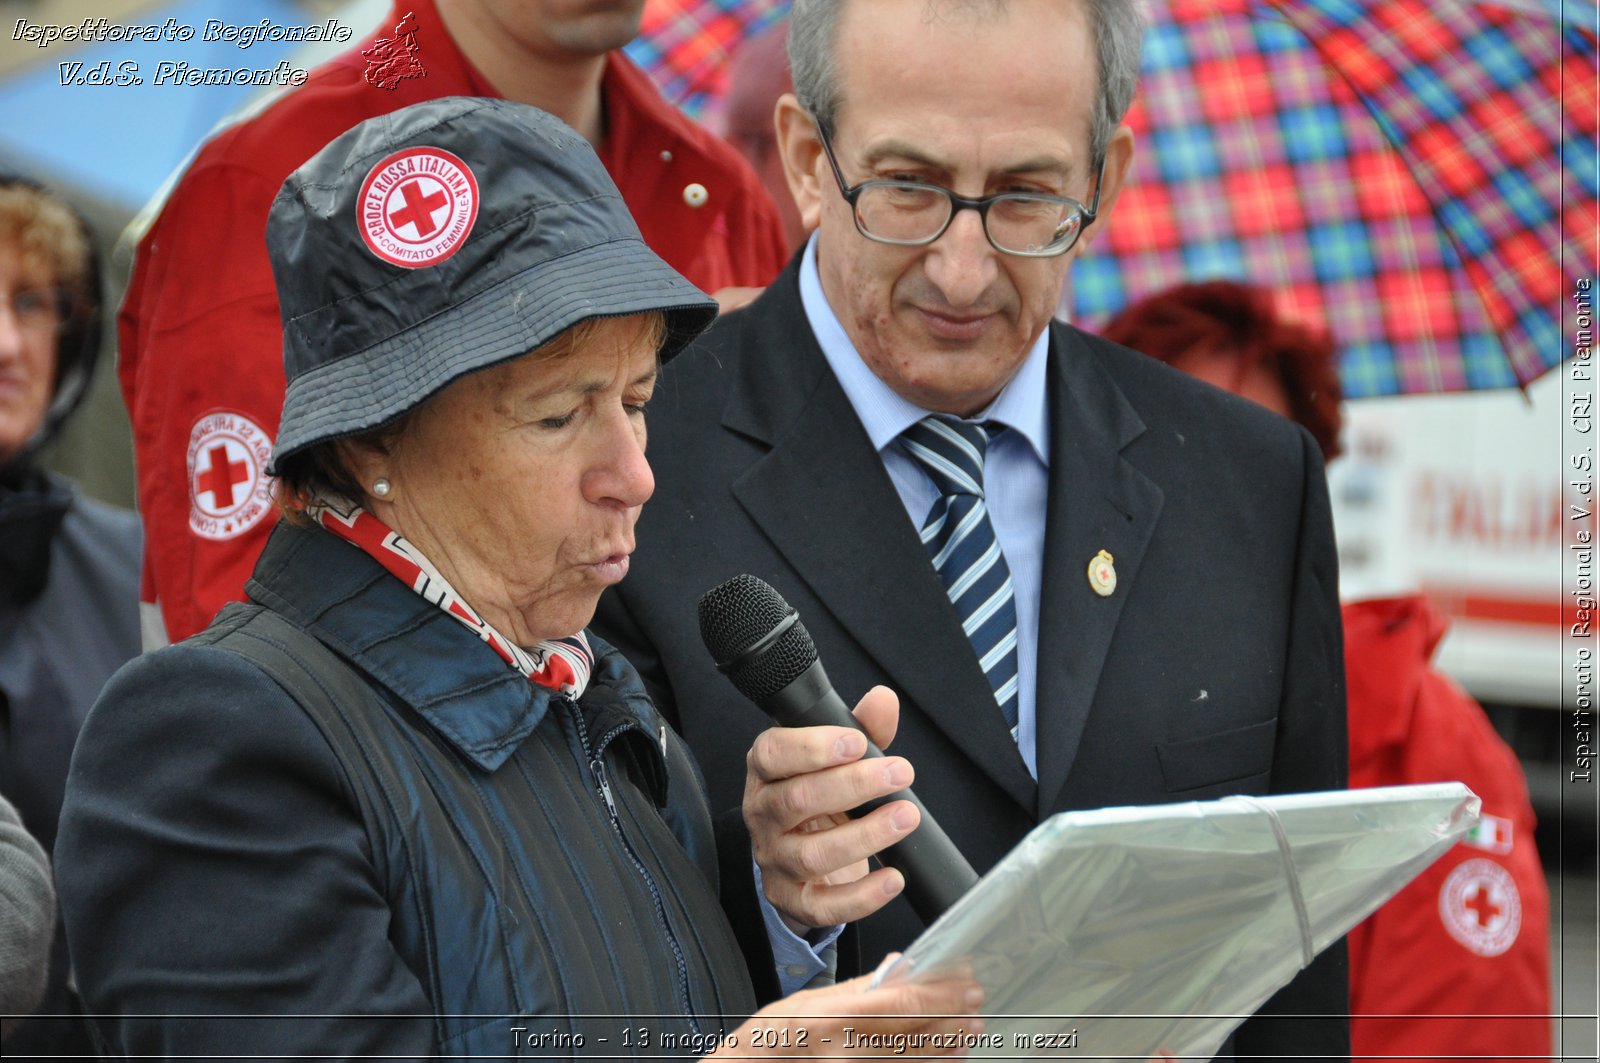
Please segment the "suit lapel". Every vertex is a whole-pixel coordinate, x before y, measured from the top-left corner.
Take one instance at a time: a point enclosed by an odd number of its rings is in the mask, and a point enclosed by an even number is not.
[[[1023,808],[1033,809],[1037,790],[994,705],[992,694],[951,605],[875,449],[824,358],[805,319],[791,269],[763,298],[780,300],[783,312],[750,315],[739,381],[732,390],[723,421],[725,428],[766,441],[772,449],[752,464],[732,485],[735,497],[851,639],[859,644],[918,708]]]
[[[1037,679],[1038,815],[1041,819],[1057,810],[1054,805],[1072,768],[1116,624],[1132,590],[1162,506],[1161,490],[1121,456],[1120,450],[1145,430],[1142,421],[1075,330],[1053,326],[1050,374],[1051,457]],[[1089,562],[1102,550],[1112,555],[1117,579],[1115,590],[1108,597],[1096,593],[1088,577]]]

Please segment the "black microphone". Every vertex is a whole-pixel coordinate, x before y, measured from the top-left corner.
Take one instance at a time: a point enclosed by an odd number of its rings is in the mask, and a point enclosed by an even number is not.
[[[849,727],[865,732],[829,682],[813,642],[795,611],[770,585],[749,574],[734,577],[703,595],[698,605],[702,640],[719,668],[745,696],[782,726],[797,727],[823,725]],[[878,854],[883,862],[902,871],[905,879],[904,895],[921,919],[930,924],[975,884],[979,876],[909,788],[867,802],[850,813],[858,817],[894,800],[907,800],[918,808],[922,820],[912,833]],[[868,738],[866,757],[884,756]]]

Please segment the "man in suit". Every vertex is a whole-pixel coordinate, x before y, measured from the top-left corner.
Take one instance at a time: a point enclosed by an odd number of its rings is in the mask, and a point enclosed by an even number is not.
[[[642,515],[631,576],[604,600],[595,627],[632,657],[701,761],[717,805],[736,805],[752,739],[767,723],[716,671],[697,634],[695,602],[703,591],[742,571],[767,579],[797,609],[846,701],[881,683],[902,701],[895,751],[915,768],[917,793],[979,872],[988,868],[1044,817],[1061,810],[1343,787],[1345,779],[1344,691],[1331,524],[1318,449],[1303,430],[1132,352],[1050,321],[1069,265],[1108,218],[1132,156],[1131,135],[1121,123],[1137,74],[1140,26],[1132,0],[798,1],[793,9],[789,45],[797,93],[777,106],[778,138],[800,213],[819,233],[759,301],[724,320],[666,371],[648,414],[657,491]],[[1254,1019],[1238,1032],[1239,1054],[1337,1056],[1349,1051],[1345,1022]],[[1344,949],[1336,945],[1262,1010],[1307,1016],[1344,1013]],[[868,968],[922,929],[908,905],[898,900],[859,924],[859,962]]]

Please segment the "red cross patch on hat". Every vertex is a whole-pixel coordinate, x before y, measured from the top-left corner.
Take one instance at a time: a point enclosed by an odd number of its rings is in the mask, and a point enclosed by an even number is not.
[[[454,154],[439,148],[423,146],[397,152],[376,163],[364,180],[358,201],[359,226],[363,240],[375,256],[404,268],[420,268],[436,264],[452,256],[469,235],[478,213],[479,195],[476,179],[465,163]]]
[[[1497,862],[1484,858],[1473,858],[1465,861],[1455,868],[1444,882],[1439,895],[1439,912],[1445,927],[1452,937],[1474,954],[1486,957],[1500,956],[1515,943],[1521,924],[1521,905],[1519,892],[1511,874]]]
[[[264,471],[272,450],[272,439],[256,422],[234,411],[214,410],[202,416],[193,427],[187,453],[188,486],[191,500],[190,529],[196,536],[215,541],[229,540],[251,529],[273,511],[271,479]]]

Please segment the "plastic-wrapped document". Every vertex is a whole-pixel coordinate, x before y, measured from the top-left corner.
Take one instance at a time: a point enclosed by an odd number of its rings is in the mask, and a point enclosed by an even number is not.
[[[1215,1053],[1230,1032],[1313,958],[1415,877],[1477,823],[1480,800],[1459,782],[1064,813],[1043,822],[879,977],[920,977],[963,965],[975,968],[986,991],[986,1034],[972,1056],[1053,1055],[1080,1060],[1147,1057],[1161,1050],[1204,1059]]]

